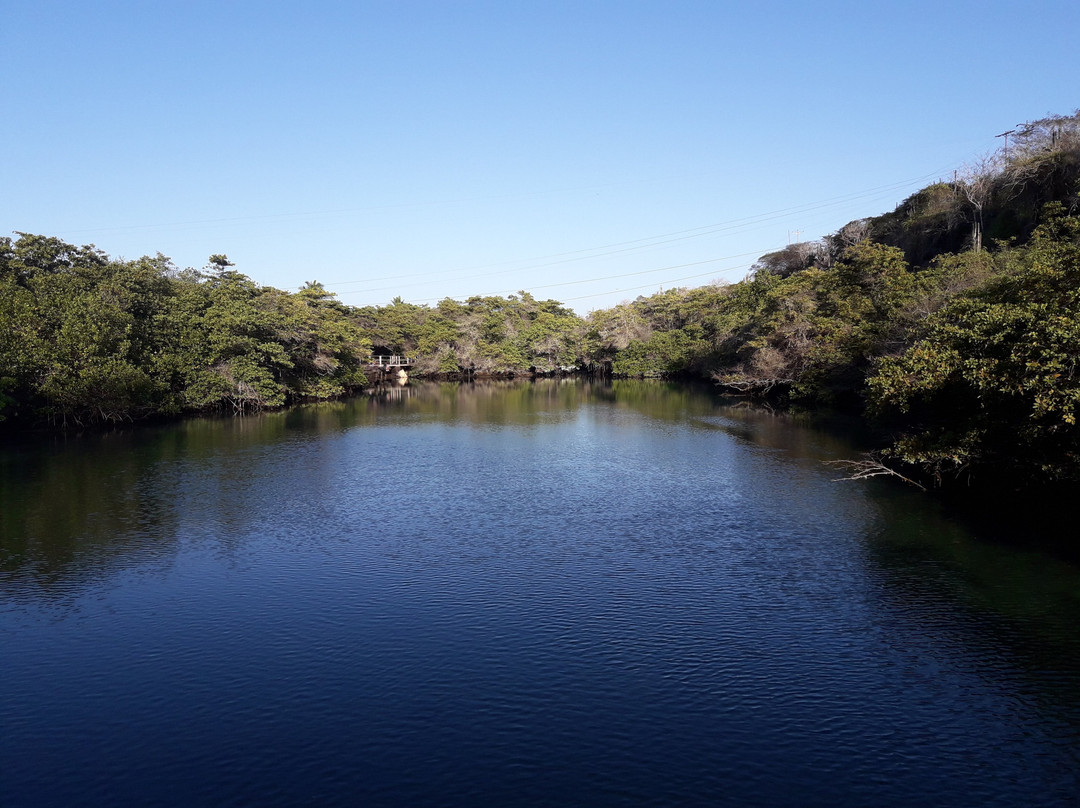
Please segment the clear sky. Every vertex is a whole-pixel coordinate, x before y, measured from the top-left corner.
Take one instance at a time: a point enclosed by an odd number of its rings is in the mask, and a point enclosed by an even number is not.
[[[738,2],[674,0],[396,0],[390,1],[0,0],[1,153],[0,232],[27,231],[95,245],[116,258],[165,253],[180,267],[202,267],[211,253],[224,253],[257,282],[290,290],[317,279],[351,305],[386,304],[396,295],[417,303],[526,290],[585,312],[665,288],[740,280],[758,254],[833,232],[849,220],[890,210],[907,195],[1002,145],[996,134],[1050,113],[1071,114],[1080,104],[1080,3],[1075,0],[854,2]]]

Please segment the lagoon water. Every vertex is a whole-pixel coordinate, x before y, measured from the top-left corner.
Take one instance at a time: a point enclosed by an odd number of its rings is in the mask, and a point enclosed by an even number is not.
[[[834,433],[724,403],[709,390],[645,382],[542,381],[533,384],[413,385],[347,401],[240,419],[200,419],[101,435],[23,442],[0,450],[0,806],[446,806],[650,805],[869,806],[1065,806],[1080,800],[1080,569],[1064,560],[989,536],[940,510],[930,498],[885,482],[838,483],[824,461],[859,451]]]

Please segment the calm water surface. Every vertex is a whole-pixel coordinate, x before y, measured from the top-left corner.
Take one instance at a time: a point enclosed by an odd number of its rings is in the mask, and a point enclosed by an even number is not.
[[[1080,570],[1058,559],[997,544],[939,513],[926,497],[884,484],[836,483],[822,460],[858,453],[840,438],[781,418],[725,406],[707,390],[638,382],[419,386],[344,402],[237,420],[210,420],[0,449],[0,806],[219,805],[481,805],[1049,806],[1078,804],[1080,780]]]

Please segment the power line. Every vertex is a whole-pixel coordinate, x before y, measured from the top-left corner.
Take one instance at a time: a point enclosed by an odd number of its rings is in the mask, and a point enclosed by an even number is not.
[[[457,272],[526,263],[516,271],[545,268],[562,264],[593,259],[661,246],[689,239],[739,230],[771,221],[793,213],[807,213],[852,201],[881,195],[882,191],[889,192],[938,175],[938,170],[922,176],[832,198],[711,224],[622,242],[542,256],[531,259],[521,259],[439,272],[416,273],[407,275],[383,276],[353,281],[343,281],[325,284],[328,288],[384,281],[395,281],[395,286],[345,291],[340,294],[367,293],[427,285],[427,282],[405,285],[398,283],[402,279],[440,277]],[[466,280],[503,275],[506,270],[456,278]],[[543,263],[527,263],[531,261],[546,261]]]
[[[559,301],[565,303],[618,293],[637,291],[644,289],[652,288],[652,283],[640,286],[627,288],[569,298]],[[715,273],[710,272],[673,279],[669,279],[669,283],[677,283],[682,281],[699,279],[708,276],[715,275]],[[743,265],[723,270],[721,272],[729,272],[741,269],[745,270],[749,269],[750,265]]]
[[[861,192],[833,198],[822,202],[810,203],[764,214],[757,214],[730,221],[733,223],[720,223],[676,232],[670,235],[690,233],[711,228],[709,233],[743,229],[779,218],[792,211],[807,212],[835,204],[835,200],[846,200],[856,198],[865,198],[877,195],[883,190],[887,192],[915,181],[921,181],[937,175],[936,171],[915,179],[887,185]],[[588,278],[538,286],[527,284],[516,284],[514,288],[487,292],[491,295],[511,294],[522,289],[545,289],[650,274],[748,256],[756,257],[781,248],[774,245],[767,248],[735,255],[620,274]],[[392,286],[379,288],[343,291],[339,294],[343,296],[383,291],[396,291],[404,288],[427,285],[433,281],[407,285],[396,284]],[[652,285],[648,284],[627,290],[617,289],[566,299],[565,302],[648,288]],[[418,304],[437,302],[444,299],[467,299],[480,293],[474,292],[467,295],[445,295],[417,300]],[[674,279],[664,279],[664,283],[676,283],[716,274],[711,272]],[[610,252],[584,256],[579,261],[630,251],[628,250],[615,250]],[[506,275],[505,271],[487,273],[469,277],[474,278]],[[544,267],[568,261],[522,267],[519,271]],[[657,236],[623,243],[621,244],[633,244],[663,237]],[[720,270],[728,273],[734,269],[749,269],[750,263],[739,267]],[[667,242],[652,242],[645,247]],[[587,250],[561,254],[570,255]],[[669,241],[683,240],[674,237]],[[469,280],[468,276],[457,280]]]
[[[595,278],[582,279],[530,287],[525,291],[554,288],[643,275],[702,265],[751,256],[758,256],[769,250],[751,252],[674,265],[653,269]],[[453,300],[467,299],[478,295],[470,294],[468,295],[446,295],[436,298],[421,299],[415,302],[419,304],[441,301],[448,298]],[[717,274],[717,270],[663,281],[666,283],[673,283]],[[482,296],[513,294],[521,289],[506,289],[491,292]],[[566,300],[575,300],[615,293],[623,290],[618,289],[608,292],[602,292],[569,299]],[[751,266],[747,264],[725,269],[718,272],[728,272]],[[650,288],[652,284],[632,288]]]

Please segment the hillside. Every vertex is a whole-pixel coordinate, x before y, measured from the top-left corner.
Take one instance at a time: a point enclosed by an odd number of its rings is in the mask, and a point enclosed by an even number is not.
[[[442,301],[434,307],[409,304],[399,297],[386,307],[349,308],[314,281],[296,294],[258,285],[218,254],[200,271],[179,269],[161,255],[126,262],[49,237],[22,233],[0,240],[0,416],[10,426],[63,428],[212,410],[239,412],[349,394],[367,384],[363,366],[373,351],[416,355],[420,374],[454,377],[578,371],[601,374],[712,377],[728,393],[757,395],[791,407],[843,409],[863,414],[890,437],[878,460],[937,485],[1006,478],[1028,484],[1080,480],[1077,361],[1080,353],[1080,113],[1036,120],[1017,129],[998,153],[910,196],[892,212],[851,222],[819,242],[795,244],[761,257],[746,280],[735,284],[671,290],[580,317],[559,303],[527,294]]]

